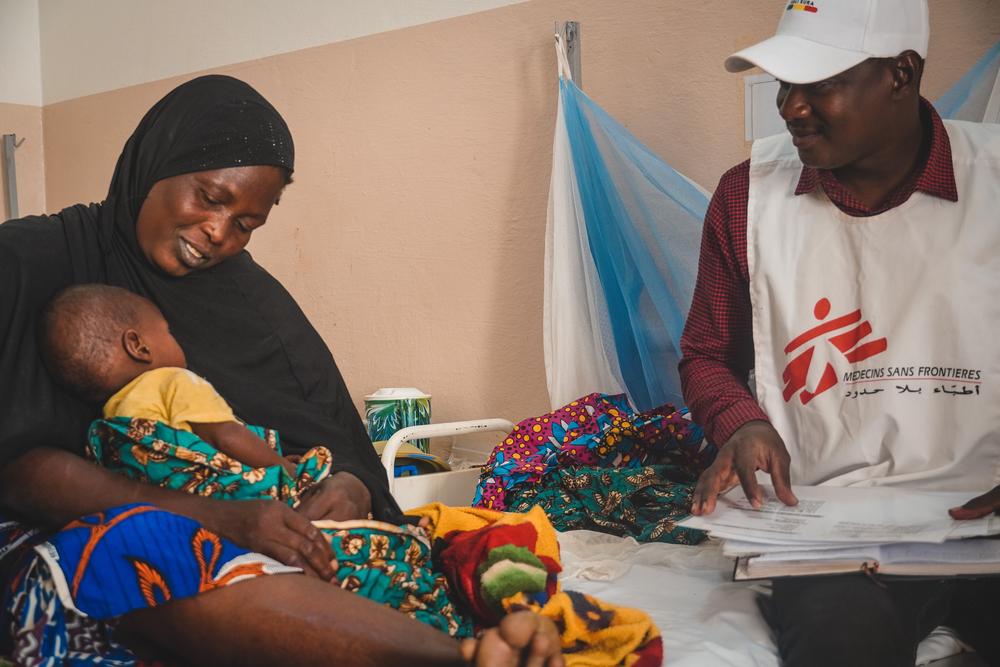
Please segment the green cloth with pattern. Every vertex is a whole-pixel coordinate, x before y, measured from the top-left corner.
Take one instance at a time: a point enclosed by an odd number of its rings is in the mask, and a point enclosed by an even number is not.
[[[633,538],[640,542],[662,542],[694,545],[704,540],[705,532],[676,526],[676,522],[688,516],[696,477],[683,467],[669,464],[661,464],[632,468],[574,467],[556,469],[532,485],[524,485],[508,491],[508,511],[527,512],[534,505],[540,505],[558,531],[585,529]]]
[[[258,468],[247,466],[223,453],[191,432],[173,428],[157,421],[137,418],[118,417],[94,420],[88,434],[88,456],[104,467],[140,481],[197,495],[222,499],[275,499],[296,506],[302,493],[330,474],[331,459],[329,450],[323,447],[312,448],[299,459],[294,478],[280,465]],[[249,429],[281,456],[279,433],[270,429],[247,425]]]
[[[456,637],[469,637],[473,635],[473,624],[470,617],[457,610],[449,597],[449,588],[446,577],[432,569],[430,542],[425,529],[408,525],[396,525],[370,520],[341,521],[319,521],[313,522],[328,538],[338,563],[338,580],[342,588],[405,613],[415,619]]]

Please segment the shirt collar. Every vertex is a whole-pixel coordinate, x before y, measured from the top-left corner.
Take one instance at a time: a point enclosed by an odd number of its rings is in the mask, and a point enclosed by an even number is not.
[[[916,174],[886,199],[898,206],[916,190],[953,202],[958,200],[957,186],[955,181],[950,143],[946,129],[940,116],[930,103],[921,96],[920,103],[921,116],[930,130],[930,148],[923,165]],[[821,184],[828,197],[836,203],[841,201],[851,208],[865,209],[864,205],[857,201],[837,179],[831,171],[803,166],[795,193],[797,195],[813,192]]]

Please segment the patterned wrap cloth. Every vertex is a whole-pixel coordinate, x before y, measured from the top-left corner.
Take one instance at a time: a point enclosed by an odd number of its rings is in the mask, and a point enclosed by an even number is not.
[[[431,558],[431,544],[425,529],[409,525],[396,525],[370,520],[339,521],[319,521],[313,522],[329,539],[338,563],[338,579],[342,588],[391,607],[455,637],[468,637],[473,635],[472,617],[457,610],[449,597],[449,586],[446,577],[433,569]]]
[[[662,513],[664,500],[674,508],[687,506],[692,486],[698,475],[714,458],[715,448],[705,443],[701,429],[687,418],[686,413],[667,405],[642,413],[633,412],[624,395],[607,395],[594,393],[551,412],[519,422],[493,451],[483,469],[473,502],[473,506],[499,510],[528,508],[534,499],[552,509],[572,491],[576,491],[575,511],[592,515],[591,527],[601,530],[599,519],[603,510],[619,513],[621,523],[633,524],[643,512],[633,511],[631,518],[614,500],[621,497],[649,496],[635,502],[657,501]],[[656,472],[666,474],[669,485],[652,483],[649,473],[636,473],[641,466],[659,463],[669,464],[671,469],[661,468]],[[603,469],[624,471],[595,478],[575,475],[575,468]],[[634,527],[615,534],[642,534],[646,527]],[[571,527],[553,514],[560,528]],[[672,530],[658,530],[658,535],[675,535]],[[658,486],[656,491],[643,491]]]
[[[95,420],[89,429],[87,456],[102,466],[136,480],[197,495],[223,499],[280,499],[293,507],[297,506],[303,493],[330,474],[331,454],[325,447],[314,447],[299,458],[294,478],[280,465],[258,468],[247,466],[223,453],[191,432],[173,428],[161,422],[137,418],[118,417]],[[248,429],[260,438],[280,456],[282,452],[278,433],[271,429],[248,425]]]
[[[73,521],[56,534],[44,535],[26,529],[16,522],[0,519],[0,569],[4,574],[1,586],[0,639],[16,664],[52,666],[67,664],[131,667],[141,664],[133,654],[114,639],[115,618],[130,611],[154,606],[266,574],[300,571],[242,548],[201,527],[196,521],[146,505],[126,505]]]
[[[537,505],[542,508],[558,531],[584,529],[633,538],[640,542],[662,542],[693,545],[705,540],[706,532],[677,526],[677,522],[689,516],[691,497],[699,472],[684,465],[661,464],[622,469],[591,467],[558,468],[536,484],[519,486],[507,494],[510,512],[526,512]]]

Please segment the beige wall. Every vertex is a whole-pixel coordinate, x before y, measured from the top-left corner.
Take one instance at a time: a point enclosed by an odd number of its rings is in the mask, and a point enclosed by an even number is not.
[[[4,32],[4,22],[34,13],[37,58],[39,25],[41,33],[41,76],[46,104],[134,85],[212,67],[217,67],[491,9],[526,0],[296,0],[286,3],[267,0],[53,0],[0,0],[0,37]],[[0,66],[0,83],[4,73]]]
[[[215,70],[240,76],[259,88],[287,118],[297,141],[297,180],[251,245],[252,253],[290,289],[332,348],[356,400],[379,386],[415,385],[433,394],[436,421],[494,415],[521,418],[547,409],[541,338],[543,244],[556,88],[552,25],[557,19],[582,21],[584,86],[588,93],[673,165],[711,190],[723,170],[748,156],[748,145],[743,141],[742,78],[724,73],[720,63],[729,53],[771,33],[778,14],[775,0],[699,4],[681,0],[535,0],[491,11],[276,56]],[[44,110],[48,201],[51,208],[103,197],[121,144],[147,107],[185,76],[49,105]],[[1000,4],[994,0],[932,0],[933,40],[926,80],[928,97],[939,95],[1000,37]]]
[[[15,134],[18,142],[25,140],[15,152],[15,163],[17,182],[19,211],[21,216],[46,212],[42,114],[42,108],[38,106],[0,103],[0,134]],[[8,218],[8,204],[3,183],[6,176],[0,152],[0,221]]]

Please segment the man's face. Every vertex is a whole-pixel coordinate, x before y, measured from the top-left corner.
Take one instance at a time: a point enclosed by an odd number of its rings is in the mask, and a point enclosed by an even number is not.
[[[789,84],[781,81],[777,102],[779,112],[785,121],[803,163],[810,167],[833,170],[854,165],[884,148],[892,137],[893,109],[891,102],[893,83],[891,67],[885,59],[870,59],[829,79],[809,84]]]

